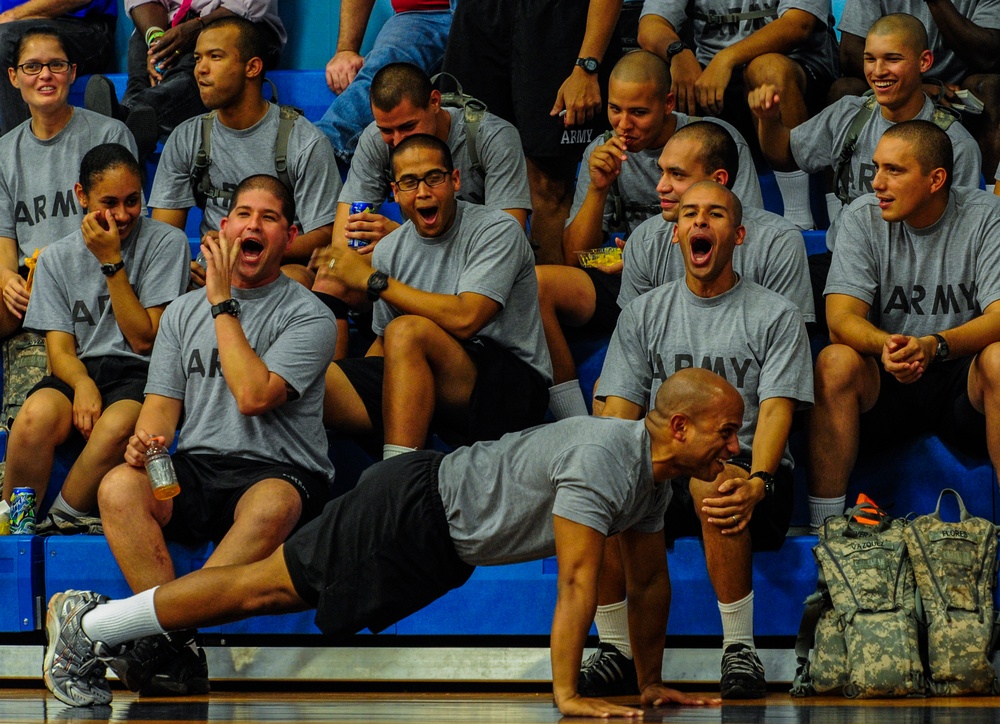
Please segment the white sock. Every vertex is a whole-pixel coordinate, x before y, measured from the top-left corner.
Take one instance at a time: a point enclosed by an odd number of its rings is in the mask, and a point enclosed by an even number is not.
[[[93,641],[99,641],[111,647],[148,636],[166,633],[157,620],[154,604],[155,587],[126,599],[116,600],[97,606],[82,616],[81,626],[85,634]]]
[[[832,226],[844,207],[841,201],[833,192],[825,194],[826,206],[830,224]]]
[[[577,379],[573,379],[553,386],[549,388],[549,408],[556,419],[560,420],[576,416],[588,416],[589,414],[585,399]]]
[[[808,504],[811,528],[815,531],[819,530],[826,518],[842,514],[845,509],[846,495],[831,498],[815,497],[809,494],[808,499]]]
[[[87,511],[79,511],[75,509],[67,503],[60,492],[52,504],[49,510],[50,513],[58,513],[60,518],[67,519],[78,519],[87,515]]]
[[[413,448],[405,446],[390,444],[383,444],[383,461],[399,455],[417,451]]]
[[[614,646],[630,660],[632,655],[628,629],[627,600],[618,603],[598,606],[595,618],[600,641]]]
[[[810,206],[809,181],[809,176],[806,172],[799,170],[791,172],[774,172],[775,178],[783,199],[784,209],[784,218],[804,230],[813,229],[815,225]]]
[[[723,634],[723,650],[733,643],[743,643],[751,648],[755,648],[753,633],[754,594],[752,590],[747,596],[740,600],[729,604],[718,602],[718,607],[721,615]]]

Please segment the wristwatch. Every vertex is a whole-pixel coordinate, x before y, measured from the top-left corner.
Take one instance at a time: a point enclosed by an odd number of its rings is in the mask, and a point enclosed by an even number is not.
[[[381,293],[388,287],[388,275],[380,271],[376,271],[372,273],[367,282],[367,296],[368,300],[373,302],[378,300]]]
[[[668,45],[666,52],[667,56],[666,58],[668,63],[677,55],[685,50],[690,49],[682,40],[678,40]]]
[[[765,471],[757,471],[752,473],[749,477],[752,478],[756,477],[761,479],[764,483],[765,497],[769,497],[775,494],[775,480],[773,475]]]
[[[593,74],[598,71],[600,63],[595,57],[582,57],[577,59],[575,65],[580,67],[589,74]]]
[[[119,271],[123,269],[125,265],[123,260],[117,261],[119,262],[102,264],[100,267],[102,274],[107,277],[111,277]]]
[[[933,362],[938,362],[946,360],[950,353],[950,349],[947,340],[942,335],[935,333],[931,334],[937,341],[937,346],[934,357]]]
[[[228,314],[236,318],[240,317],[241,310],[239,302],[236,300],[231,298],[211,307],[211,312],[213,320],[222,314]]]

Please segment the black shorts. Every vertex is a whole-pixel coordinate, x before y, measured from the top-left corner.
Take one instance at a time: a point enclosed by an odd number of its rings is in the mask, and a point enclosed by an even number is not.
[[[144,400],[144,392],[148,370],[148,361],[119,357],[102,357],[92,359],[82,360],[87,370],[88,376],[94,381],[101,396],[102,405],[105,410],[117,401],[130,400],[142,404]],[[73,388],[63,380],[52,375],[44,376],[29,392],[28,396],[41,389],[53,389],[61,392],[73,403],[75,393]]]
[[[290,483],[298,492],[302,501],[302,513],[296,527],[300,527],[318,515],[329,498],[328,482],[321,475],[289,465],[271,463],[230,456],[175,453],[172,458],[181,491],[174,499],[171,518],[163,530],[166,539],[189,545],[198,545],[208,540],[219,543],[233,524],[236,506],[244,493],[257,483],[267,479],[281,479]]]
[[[464,445],[480,440],[494,440],[509,432],[521,430],[542,423],[548,404],[548,386],[542,376],[525,362],[493,341],[483,337],[460,342],[477,368],[477,377],[466,413],[459,418],[453,414],[435,414],[431,429],[449,444]],[[371,438],[384,439],[384,423],[382,403],[384,357],[362,357],[336,361],[364,403],[373,428]]]
[[[377,463],[365,471],[354,489],[329,503],[320,517],[289,538],[283,549],[288,573],[299,597],[317,609],[315,623],[325,634],[335,637],[349,636],[366,627],[377,633],[468,581],[475,567],[460,560],[455,550],[438,487],[438,470],[443,454],[433,451],[417,451]]]
[[[778,550],[784,542],[790,523],[793,505],[793,481],[791,469],[779,467],[775,474],[775,495],[763,498],[754,509],[749,525],[753,551]],[[671,479],[673,494],[664,517],[664,535],[669,543],[682,536],[702,536],[701,523],[692,499],[687,476]],[[749,456],[730,459],[729,463],[752,473]]]
[[[900,383],[880,366],[880,394],[873,409],[861,415],[860,439],[862,452],[874,451],[907,440],[920,433],[933,433],[965,454],[982,458],[987,456],[985,416],[973,407],[968,396],[968,373],[975,356],[931,364],[916,382],[905,385]]]
[[[560,118],[549,115],[560,87],[574,69],[586,28],[588,4],[579,0],[461,0],[456,7],[443,67],[458,79],[466,92],[485,102],[490,111],[513,124],[519,131],[526,156],[535,160],[580,159],[587,145],[602,134],[609,126],[603,107],[588,124],[566,128]],[[610,71],[621,55],[621,38],[614,33],[598,73],[602,99],[606,100]]]
[[[564,329],[567,340],[572,341],[605,337],[610,337],[614,330],[621,312],[618,302],[621,286],[621,274],[606,274],[596,269],[586,268],[584,270],[593,283],[596,297],[595,302],[595,313],[588,322],[579,327],[568,327]]]

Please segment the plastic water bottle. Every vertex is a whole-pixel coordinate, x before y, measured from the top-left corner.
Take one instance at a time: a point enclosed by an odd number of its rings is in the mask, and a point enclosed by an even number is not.
[[[177,495],[180,491],[179,483],[168,451],[164,445],[164,437],[155,437],[150,439],[145,458],[145,467],[148,474],[153,495],[158,500],[167,500]]]

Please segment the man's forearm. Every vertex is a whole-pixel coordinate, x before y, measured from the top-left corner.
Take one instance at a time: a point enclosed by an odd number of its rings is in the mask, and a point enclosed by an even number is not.
[[[343,0],[340,4],[340,20],[336,52],[347,51],[360,52],[371,13],[374,6],[374,0]]]
[[[790,432],[795,407],[795,403],[792,399],[779,397],[763,400],[760,404],[757,424],[752,447],[751,472],[763,471],[773,474],[780,465]]]
[[[563,253],[566,264],[575,265],[576,261],[575,252],[602,246],[604,241],[603,219],[606,200],[608,193],[595,190],[592,185],[588,190],[581,208],[571,222],[563,230]]]
[[[3,14],[14,20],[19,20],[39,18],[55,18],[70,14],[87,5],[90,0],[29,0],[8,10]]]
[[[628,592],[628,623],[630,639],[637,673],[640,693],[646,686],[662,682],[662,664],[664,645],[670,602],[670,584],[664,559],[662,573],[648,585],[638,590],[630,588]]]
[[[794,49],[807,40],[817,21],[816,17],[805,11],[793,9],[787,11],[779,17],[737,42],[720,51],[719,55],[725,54],[725,60],[732,67],[746,64],[758,57],[770,53],[786,53]]]
[[[159,27],[165,30],[169,27],[170,21],[168,13],[166,8],[158,2],[151,2],[136,6],[132,9],[130,15],[138,33],[144,37],[147,30],[151,27]]]
[[[642,48],[657,55],[666,60],[667,49],[671,44],[681,39],[671,24],[663,18],[657,15],[648,15],[641,18],[639,23],[638,42]]]
[[[592,57],[603,60],[605,54],[618,20],[622,5],[622,0],[589,0],[586,29],[579,53],[579,57]]]
[[[978,353],[989,344],[1000,341],[1000,308],[996,311],[986,313],[959,326],[946,330],[939,330],[938,333],[945,337],[948,343],[950,358],[958,358]],[[990,309],[995,305],[990,305]]]
[[[927,6],[948,48],[952,50],[970,66],[971,73],[996,72],[1000,67],[1000,30],[979,26],[969,18],[960,13],[950,0],[927,0]]]

